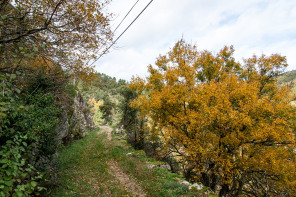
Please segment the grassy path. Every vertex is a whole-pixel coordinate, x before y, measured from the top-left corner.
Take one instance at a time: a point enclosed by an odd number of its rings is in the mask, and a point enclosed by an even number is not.
[[[147,195],[145,193],[139,184],[128,174],[123,171],[116,161],[112,160],[108,161],[109,171],[114,177],[115,178],[120,181],[121,186],[125,187],[127,191],[135,196],[138,196],[143,197]],[[112,128],[105,126],[104,126],[100,128],[103,130],[101,131],[106,133],[108,141],[111,142],[112,138],[111,131],[112,133]],[[99,135],[102,132],[98,132]]]
[[[153,196],[157,197],[166,196],[207,196],[203,192],[197,191],[189,191],[187,185],[182,185],[178,183],[178,179],[183,179],[178,175],[171,173],[164,169],[158,168],[151,169],[147,168],[147,162],[152,162],[153,160],[145,156],[142,151],[135,151],[120,137],[111,135],[111,128],[104,127],[98,131],[90,132],[89,136],[75,142],[59,153],[59,187],[49,190],[49,196],[63,197],[80,196],[112,196],[116,197],[121,196]],[[126,154],[132,152],[133,157]]]

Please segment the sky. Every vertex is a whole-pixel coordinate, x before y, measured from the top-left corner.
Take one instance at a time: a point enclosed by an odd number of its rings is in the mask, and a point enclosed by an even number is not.
[[[182,38],[189,43],[197,45],[198,50],[207,50],[216,53],[225,46],[233,45],[235,50],[234,56],[238,61],[242,62],[244,58],[248,58],[255,54],[260,56],[261,54],[269,55],[277,53],[287,57],[288,66],[287,71],[292,70],[296,70],[296,0],[154,0],[146,10],[109,51],[95,63],[97,71],[107,74],[118,79],[130,80],[132,76],[138,76],[143,78],[148,76],[147,70],[147,66],[155,63],[157,57],[161,54],[167,54],[176,42]],[[137,0],[113,0],[107,8],[109,13],[113,13],[111,24],[113,30],[117,26],[136,1]],[[137,5],[115,33],[115,38],[122,32],[151,0],[139,0]]]

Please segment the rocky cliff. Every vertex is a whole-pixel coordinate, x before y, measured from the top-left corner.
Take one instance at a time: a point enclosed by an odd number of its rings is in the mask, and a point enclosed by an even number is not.
[[[68,103],[63,106],[61,106],[62,110],[62,112],[60,118],[60,122],[56,129],[58,141],[62,142],[63,141],[70,141],[73,139],[77,139],[85,136],[88,134],[87,129],[94,129],[95,125],[93,119],[93,114],[90,109],[91,107],[87,104],[85,100],[79,92],[78,91],[76,95],[72,100],[71,104]]]

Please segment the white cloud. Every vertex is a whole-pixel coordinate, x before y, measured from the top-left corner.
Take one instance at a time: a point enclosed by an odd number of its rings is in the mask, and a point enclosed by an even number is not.
[[[217,0],[154,0],[150,7],[140,17],[122,37],[117,44],[118,49],[114,50],[107,54],[96,63],[97,70],[118,78],[130,79],[132,75],[145,76],[148,64],[153,64],[160,53],[166,53],[173,45],[178,40],[183,36],[188,42],[196,43],[200,49],[206,49],[215,52],[219,51],[224,45],[234,45],[236,51],[235,56],[241,60],[241,57],[249,57],[254,53],[260,55],[264,52],[267,56],[273,53],[280,53],[287,56],[290,65],[289,70],[296,69],[296,55],[294,54],[296,50],[296,1],[286,0],[225,0],[221,1]],[[118,24],[132,5],[134,4],[135,0],[114,0],[111,4],[110,11],[118,16],[114,22]],[[118,35],[125,28],[150,0],[140,0],[138,4],[122,26],[117,32]]]

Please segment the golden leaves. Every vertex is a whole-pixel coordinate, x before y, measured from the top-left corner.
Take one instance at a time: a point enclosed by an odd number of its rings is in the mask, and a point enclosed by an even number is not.
[[[262,176],[261,172],[269,173],[270,177],[275,176],[286,177],[287,169],[294,173],[292,177],[296,178],[295,162],[290,167],[283,164],[287,160],[296,161],[295,155],[290,154],[291,149],[296,148],[292,121],[295,116],[295,112],[290,105],[291,97],[288,89],[276,87],[275,78],[287,65],[285,57],[277,55],[253,57],[245,61],[243,66],[232,57],[234,51],[233,47],[224,47],[216,56],[207,51],[198,52],[195,46],[188,45],[181,39],[167,55],[159,56],[156,62],[157,68],[149,67],[150,76],[145,80],[135,78],[129,87],[139,90],[140,96],[132,102],[132,106],[139,109],[150,117],[154,127],[159,129],[163,133],[165,144],[168,148],[173,149],[184,157],[184,161],[196,167],[197,173],[206,170],[200,166],[213,164],[213,169],[207,169],[208,173],[216,173],[219,177],[221,182],[233,186],[238,174],[246,179],[246,183],[252,182],[253,178]],[[247,175],[253,171],[258,171],[258,174]]]
[[[18,59],[17,63],[26,59],[31,59],[31,57],[25,57],[18,48],[19,46],[35,52],[34,56],[45,58],[53,62],[56,67],[60,66],[72,73],[76,73],[80,76],[91,74],[93,68],[87,65],[88,61],[95,59],[98,52],[108,44],[112,39],[112,34],[109,25],[109,14],[105,12],[105,7],[108,2],[107,0],[100,1],[92,0],[85,1],[83,0],[45,0],[41,1],[25,0],[18,0],[0,7],[0,12],[6,15],[9,21],[0,25],[0,30],[2,33],[0,37],[0,43],[2,44],[1,53],[1,63],[14,56]],[[11,66],[11,62],[6,63]],[[89,77],[84,78],[89,80]]]

